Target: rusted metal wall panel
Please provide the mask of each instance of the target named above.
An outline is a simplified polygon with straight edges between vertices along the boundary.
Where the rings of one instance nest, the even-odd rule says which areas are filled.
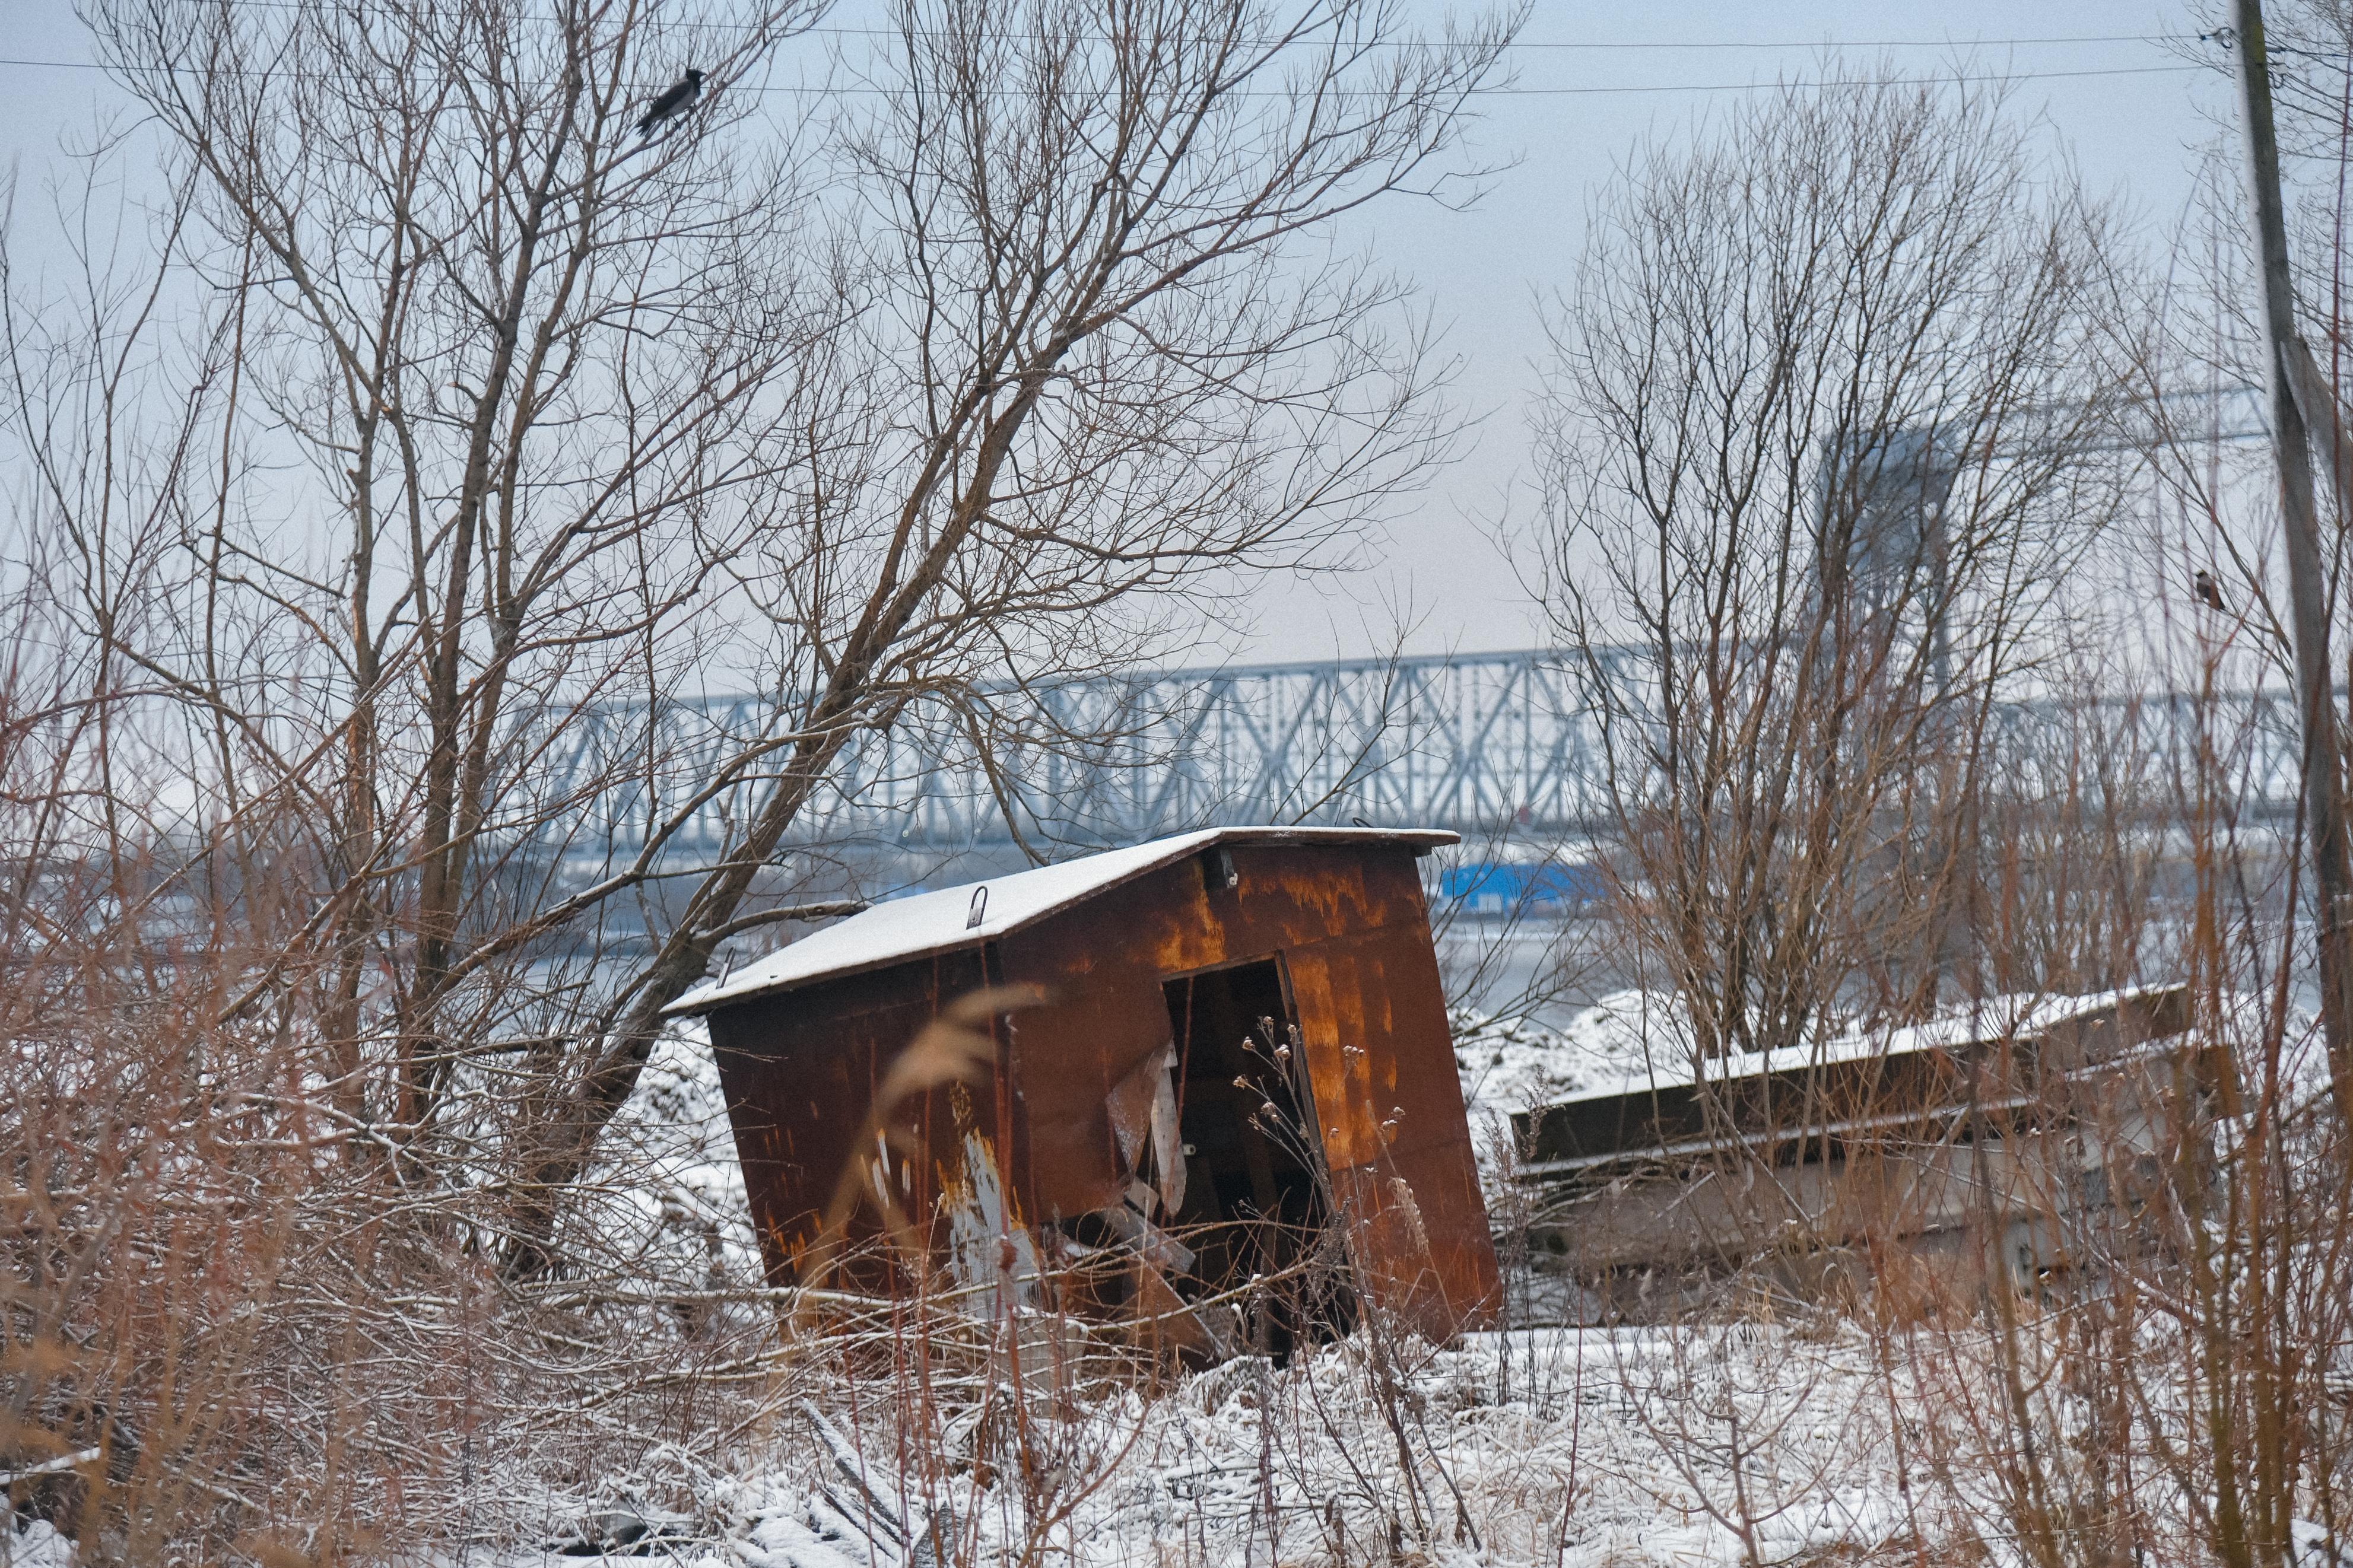
[[[982,955],[976,951],[855,976],[714,1012],[708,1020],[752,1210],[772,1279],[787,1284],[847,1164],[886,1066],[933,1017],[940,1005],[984,984]],[[928,1219],[937,1201],[943,1173],[959,1170],[963,1158],[955,1093],[943,1088],[902,1109],[896,1121],[914,1132],[928,1156],[905,1164],[903,1202],[910,1213]],[[984,1131],[997,1131],[1000,1078],[968,1086],[962,1100]],[[851,1239],[871,1238],[875,1229],[871,1208],[863,1210]]]
[[[1435,1338],[1488,1322],[1498,1297],[1497,1268],[1449,1035],[1440,979],[1430,943],[1409,931],[1376,928],[1297,950],[1288,957],[1324,1143],[1361,1287],[1379,1304],[1406,1315]]]
[[[1028,1172],[1039,1214],[1077,1214],[1115,1200],[1121,1180],[1106,1102],[1114,1085],[1169,1042],[1171,1028],[1159,984],[1166,978],[1281,955],[1307,1051],[1315,1112],[1361,1287],[1379,1305],[1404,1312],[1436,1337],[1486,1321],[1497,1295],[1496,1269],[1417,869],[1410,854],[1241,847],[1233,851],[1239,886],[1225,889],[1191,861],[1168,868],[1005,940],[1006,977],[1066,989],[1087,1005],[1044,1009],[1021,1020],[1018,1084],[1035,1164]],[[1050,1074],[1027,1064],[1051,1059]]]

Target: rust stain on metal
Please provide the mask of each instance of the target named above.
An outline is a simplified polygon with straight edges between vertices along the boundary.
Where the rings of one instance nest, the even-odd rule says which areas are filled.
[[[1035,985],[1050,1001],[1003,1021],[985,1080],[923,1096],[899,1118],[898,1206],[928,1217],[937,1264],[991,1302],[1032,1300],[1132,1322],[1138,1342],[1199,1357],[1347,1320],[1360,1300],[1399,1313],[1434,1337],[1488,1321],[1499,1291],[1415,858],[1440,836],[1229,830],[1177,841],[1169,858],[938,951],[718,1000],[706,1010],[771,1275],[792,1280],[855,1130],[892,1057],[950,1000],[984,985]],[[994,882],[990,910],[1019,911],[1039,883]],[[967,890],[927,895],[962,919]],[[1253,1276],[1284,1282],[1282,1302],[1250,1289]]]

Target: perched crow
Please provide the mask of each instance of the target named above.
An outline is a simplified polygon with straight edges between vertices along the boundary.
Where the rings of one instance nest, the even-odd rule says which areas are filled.
[[[2224,600],[2216,583],[2208,571],[2200,569],[2196,572],[2193,583],[2193,595],[2200,604],[2211,609],[2220,612],[2225,609]]]
[[[691,68],[685,71],[683,78],[656,99],[636,128],[641,139],[649,136],[655,128],[681,115],[692,106],[699,95],[703,75],[699,69]]]

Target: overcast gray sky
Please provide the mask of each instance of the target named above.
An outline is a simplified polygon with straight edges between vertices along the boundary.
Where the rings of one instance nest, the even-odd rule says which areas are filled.
[[[1538,0],[1514,58],[1517,91],[1487,100],[1483,147],[1517,159],[1474,211],[1460,214],[1393,205],[1376,219],[1375,254],[1420,282],[1464,367],[1459,395],[1483,416],[1475,447],[1446,474],[1425,501],[1392,524],[1388,565],[1354,584],[1376,628],[1384,623],[1383,595],[1409,600],[1420,614],[1415,651],[1523,646],[1542,639],[1541,623],[1487,532],[1499,519],[1527,516],[1525,405],[1536,381],[1539,296],[1567,276],[1581,247],[1588,203],[1640,138],[1675,134],[1732,87],[1820,75],[1826,45],[1850,51],[1860,72],[1885,58],[1924,71],[1964,58],[1970,74],[2015,74],[2018,112],[2045,119],[2053,145],[2070,147],[2088,184],[2124,198],[2149,244],[2161,244],[2189,196],[2200,153],[2235,107],[2227,78],[2192,68],[2158,36],[2196,39],[2199,12],[2140,0],[1945,5],[1655,3],[1629,6]],[[1352,609],[1319,595],[1269,597],[1264,658],[1303,658],[1365,645]]]
[[[1485,100],[1476,154],[1511,164],[1469,213],[1401,203],[1378,210],[1351,239],[1419,285],[1462,370],[1454,395],[1482,422],[1469,449],[1393,521],[1373,566],[1342,584],[1267,585],[1231,650],[1243,658],[1289,659],[1376,652],[1401,608],[1416,616],[1413,651],[1521,647],[1542,638],[1541,623],[1490,533],[1499,521],[1526,514],[1525,407],[1536,378],[1539,296],[1565,276],[1579,250],[1587,204],[1640,138],[1677,133],[1699,111],[1749,86],[1822,75],[1826,49],[1844,50],[1859,70],[1890,58],[1903,68],[2014,76],[2017,111],[2046,121],[2053,147],[2069,149],[2093,188],[2122,196],[2151,246],[2160,245],[2189,196],[2199,154],[2233,109],[2227,78],[2187,62],[2179,50],[2207,25],[2205,7],[2140,0],[1974,0],[1960,5],[1792,0],[1599,5],[1578,0],[1538,0],[1513,58],[1514,82]],[[83,68],[89,50],[69,0],[1,0],[0,155],[14,160],[27,195],[37,184],[63,128],[86,128],[112,99],[104,76]],[[834,19],[854,18],[867,7],[849,0]]]

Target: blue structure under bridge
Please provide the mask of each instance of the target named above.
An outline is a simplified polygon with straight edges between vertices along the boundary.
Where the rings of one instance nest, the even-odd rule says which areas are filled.
[[[1607,897],[1603,874],[1593,865],[1556,861],[1497,862],[1482,860],[1446,867],[1440,875],[1439,895],[1477,916],[1523,915],[1555,918],[1578,913]]]

